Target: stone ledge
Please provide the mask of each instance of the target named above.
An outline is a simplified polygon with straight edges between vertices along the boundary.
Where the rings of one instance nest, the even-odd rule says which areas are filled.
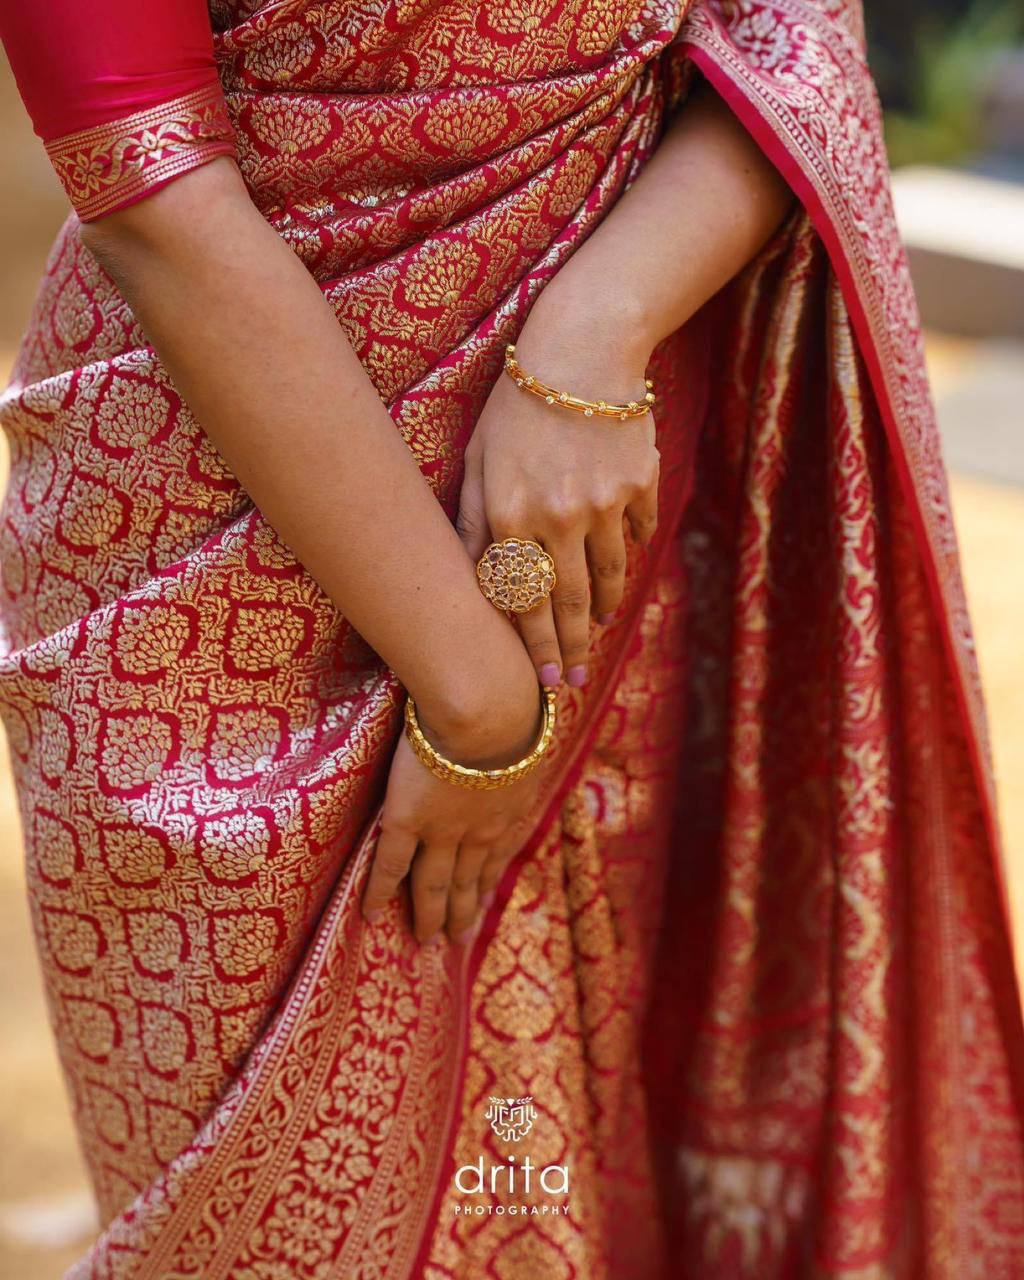
[[[893,189],[897,219],[907,250],[925,324],[943,332],[971,336],[1024,335],[1024,185],[960,171],[914,166],[895,171]]]

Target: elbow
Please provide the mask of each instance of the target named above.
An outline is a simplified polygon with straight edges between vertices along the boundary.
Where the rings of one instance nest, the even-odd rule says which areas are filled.
[[[200,230],[206,235],[218,212],[251,203],[240,173],[233,159],[219,157],[178,177],[141,198],[94,219],[80,223],[79,240],[117,282],[140,263],[151,259],[177,255]]]
[[[112,218],[106,217],[80,223],[78,234],[79,241],[90,254],[96,259],[104,270],[115,279],[119,277],[124,260],[130,255],[128,251],[130,239]]]
[[[120,283],[125,274],[133,271],[134,266],[148,255],[161,252],[173,243],[177,218],[169,215],[162,197],[169,188],[161,188],[130,204],[124,205],[100,216],[80,223],[78,231],[79,241],[109,275]]]
[[[79,224],[78,237],[80,242],[130,305],[138,304],[147,294],[147,283],[164,252],[158,243],[152,243],[143,230],[136,227],[115,213]]]

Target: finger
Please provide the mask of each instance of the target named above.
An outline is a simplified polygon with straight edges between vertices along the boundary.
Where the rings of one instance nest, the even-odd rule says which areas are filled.
[[[554,687],[560,684],[562,676],[561,656],[550,601],[546,599],[528,612],[513,615],[525,646],[532,659],[542,685]],[[488,513],[488,523],[494,539],[499,541],[510,537],[529,538],[543,544],[537,532],[529,532],[529,522],[523,514],[514,510],[495,507]]]
[[[561,682],[562,666],[560,648],[550,599],[546,599],[527,613],[515,615],[522,640],[535,666],[541,684],[550,687],[555,687]]]
[[[450,939],[463,945],[470,940],[479,908],[479,886],[480,874],[487,856],[489,845],[464,842],[460,845],[449,891],[446,926]]]
[[[526,823],[516,823],[501,839],[490,846],[480,873],[478,892],[485,909],[489,904],[507,867],[515,855],[523,845],[529,833]]]
[[[648,545],[653,538],[657,528],[658,518],[658,486],[656,480],[629,504],[626,513],[633,539],[642,545]]]
[[[413,862],[411,876],[411,888],[415,936],[420,943],[437,941],[445,922],[450,883],[456,859],[456,846],[428,845],[420,850]]]
[[[460,504],[456,522],[456,528],[468,553],[474,561],[479,560],[490,541],[490,533],[485,511],[483,468],[483,455],[478,450],[468,449],[466,455],[466,469],[460,496]]]
[[[363,915],[372,924],[390,900],[394,897],[399,885],[408,873],[416,851],[417,839],[413,833],[385,827],[379,837],[363,899]]]
[[[585,682],[587,671],[586,664],[589,641],[590,591],[584,541],[580,538],[550,548],[555,565],[557,581],[551,596],[551,600],[559,646],[566,683],[572,686],[580,686]]]
[[[626,549],[621,517],[617,515],[604,521],[587,537],[586,546],[591,580],[592,608],[598,622],[604,624],[610,623],[623,598],[625,585]]]

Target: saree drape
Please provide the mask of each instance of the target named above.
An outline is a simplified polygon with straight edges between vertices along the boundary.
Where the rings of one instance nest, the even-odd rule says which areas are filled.
[[[654,548],[633,558],[623,618],[600,636],[589,688],[562,691],[559,747],[532,839],[508,872],[472,950],[417,949],[397,907],[370,930],[357,912],[402,699],[396,681],[293,561],[205,439],[113,286],[66,225],[55,246],[1,414],[13,461],[2,517],[4,647],[0,693],[21,799],[32,910],[57,1040],[104,1228],[74,1280],[539,1280],[1018,1277],[1024,1273],[1024,1041],[1005,921],[983,715],[913,297],[896,234],[857,5],[843,0],[439,0],[421,4],[219,0],[212,7],[219,71],[252,198],[321,284],[440,501],[454,513],[466,440],[533,299],[643,167],[696,69],[722,94],[795,190],[801,205],[753,265],[654,355],[663,512]]]

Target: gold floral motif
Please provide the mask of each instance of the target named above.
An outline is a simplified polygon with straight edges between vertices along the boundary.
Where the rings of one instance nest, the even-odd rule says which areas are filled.
[[[113,645],[119,668],[128,677],[147,678],[165,670],[178,658],[193,639],[195,622],[185,610],[155,607],[126,610],[121,616]]]
[[[289,84],[308,67],[316,51],[316,38],[305,23],[295,22],[271,26],[268,30],[267,36],[247,50],[245,57],[246,69],[252,75],[263,78],[269,86]]]
[[[126,916],[126,934],[132,956],[139,969],[147,975],[165,977],[172,974],[185,957],[187,946],[180,919],[166,912],[155,909],[141,909],[128,912]]]
[[[100,217],[177,176],[220,155],[234,154],[234,134],[218,83],[129,116],[55,139],[46,148],[55,170],[82,221]]]
[[[267,604],[261,605],[240,606],[233,614],[226,639],[231,666],[235,672],[257,674],[263,671],[284,668],[295,660],[311,638],[308,617],[302,610]]]
[[[118,536],[123,529],[128,502],[124,496],[105,485],[84,475],[76,477],[68,492],[60,518],[60,530],[67,541],[84,550],[102,547]]]
[[[85,1105],[92,1126],[103,1143],[113,1150],[121,1149],[129,1139],[132,1132],[131,1116],[123,1098],[103,1086],[87,1081],[83,1089]]]
[[[107,718],[102,746],[97,764],[103,779],[113,791],[129,791],[157,780],[168,763],[173,748],[173,730],[167,718],[140,713],[123,715],[113,714]]]
[[[169,860],[163,844],[154,834],[136,826],[128,827],[107,826],[100,835],[98,843],[108,872],[116,883],[124,887],[154,885],[168,865]]]
[[[189,1021],[186,1016],[173,1010],[147,1004],[140,1010],[140,1034],[147,1063],[156,1074],[170,1075],[176,1073],[185,1064],[193,1046]]]
[[[579,27],[575,35],[580,51],[585,56],[598,57],[612,46],[623,26],[629,19],[633,0],[612,0],[608,4],[582,6]]]
[[[61,344],[70,348],[81,346],[95,333],[96,322],[90,306],[88,296],[77,279],[71,279],[59,296],[53,317],[54,330]]]
[[[226,708],[216,713],[212,721],[209,748],[209,767],[212,774],[222,781],[242,783],[269,769],[277,755],[283,739],[283,726],[280,713],[272,709],[242,706]]]
[[[164,429],[171,409],[168,399],[159,387],[152,388],[150,395],[143,400],[139,396],[134,381],[115,374],[106,387],[95,418],[96,433],[104,443],[115,449],[144,448],[152,437]]]
[[[67,1030],[79,1051],[88,1059],[103,1060],[116,1047],[119,1029],[109,1007],[88,999],[68,1000],[64,1006],[63,1014]]]
[[[220,884],[249,882],[267,868],[268,861],[274,852],[272,835],[267,817],[256,810],[239,810],[232,813],[213,817],[203,822],[198,844],[199,859],[211,880]]]
[[[452,155],[478,154],[481,146],[488,147],[494,139],[504,136],[508,128],[509,116],[507,105],[500,100],[481,98],[466,106],[458,102],[446,103],[426,117],[424,128],[426,135],[449,160]]]
[[[74,829],[44,810],[37,810],[33,817],[33,839],[39,850],[38,872],[47,880],[56,883],[68,883],[79,865],[80,853]]]
[[[42,738],[42,745],[40,749],[40,768],[45,778],[52,784],[57,784],[63,779],[73,762],[71,730],[64,714],[54,709],[44,708],[38,720],[38,732]]]
[[[455,244],[438,246],[431,251],[418,255],[407,271],[404,282],[404,294],[412,306],[427,308],[452,308],[462,303],[467,290],[480,273],[482,263],[479,255],[471,249]]]
[[[254,104],[252,119],[255,133],[261,142],[276,149],[282,154],[293,156],[304,150],[318,147],[330,133],[330,118],[323,112],[308,103],[285,101]]]
[[[271,910],[263,910],[256,914],[225,911],[211,920],[212,952],[213,961],[221,975],[228,980],[246,980],[253,977],[276,958],[281,939],[281,924],[279,916]]]
[[[154,1156],[163,1163],[170,1161],[188,1141],[195,1128],[194,1117],[181,1109],[155,1100],[150,1100],[145,1107],[145,1125],[152,1144]]]
[[[71,974],[86,975],[105,951],[105,940],[95,917],[56,906],[43,911],[43,925],[47,946],[53,962],[61,969]]]

